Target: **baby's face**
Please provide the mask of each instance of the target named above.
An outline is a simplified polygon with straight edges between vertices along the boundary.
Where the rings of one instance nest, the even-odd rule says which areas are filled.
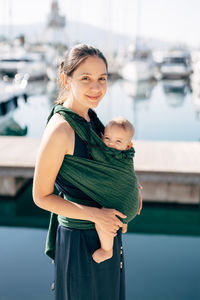
[[[102,138],[105,144],[109,147],[116,148],[114,149],[121,150],[126,150],[130,148],[132,146],[130,133],[126,130],[118,126],[112,125],[114,126],[109,126],[105,128],[104,134]]]

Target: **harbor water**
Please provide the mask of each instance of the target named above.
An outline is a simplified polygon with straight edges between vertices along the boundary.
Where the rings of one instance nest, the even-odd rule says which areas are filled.
[[[163,235],[138,234],[124,234],[123,243],[125,251],[127,300],[190,300],[196,300],[200,299],[199,277],[200,273],[199,267],[200,261],[199,255],[200,243],[200,238],[194,237],[167,236]],[[23,300],[27,299],[34,300],[47,300],[54,299],[54,293],[50,288],[53,281],[53,266],[50,260],[44,254],[44,241],[46,237],[46,230],[19,228],[8,228],[0,227],[0,238],[5,241],[1,247],[1,258],[0,258],[2,274],[0,300]]]
[[[188,83],[184,81],[159,81],[158,83],[150,81],[135,83],[122,80],[118,80],[109,83],[108,90],[106,95],[97,108],[97,113],[104,124],[111,118],[122,115],[132,122],[135,127],[135,139],[140,140],[177,141],[200,141],[200,98],[197,98],[191,90]],[[41,137],[46,123],[47,117],[56,99],[56,91],[55,86],[51,87],[49,82],[38,82],[38,91],[41,93],[37,93],[37,85],[34,94],[28,97],[27,102],[22,98],[19,99],[17,108],[5,116],[0,117],[0,119],[11,117],[22,127],[27,126],[28,128],[27,136],[34,137]]]
[[[195,206],[152,204],[145,203],[141,215],[135,218],[129,225],[128,233],[123,234],[123,246],[125,257],[126,282],[127,300],[200,300],[200,295],[199,281],[200,273],[199,265],[200,263],[200,226],[199,221],[200,211],[199,207]],[[50,259],[44,254],[45,242],[49,217],[49,213],[35,206],[32,200],[31,192],[32,188],[32,182],[14,199],[1,198],[0,205],[1,216],[0,221],[1,257],[0,255],[1,274],[2,272],[1,281],[0,300],[24,300],[28,299],[33,300],[37,299],[42,300],[47,300],[54,299],[54,292],[50,291],[54,276],[54,267]]]

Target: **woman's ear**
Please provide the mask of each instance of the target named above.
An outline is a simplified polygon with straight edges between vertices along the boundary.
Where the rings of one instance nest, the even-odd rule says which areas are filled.
[[[65,89],[69,90],[70,88],[70,81],[68,75],[67,77],[65,73],[62,73],[61,76],[63,84],[65,88]]]

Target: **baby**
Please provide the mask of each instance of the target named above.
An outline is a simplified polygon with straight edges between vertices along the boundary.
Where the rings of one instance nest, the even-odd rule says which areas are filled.
[[[114,119],[113,119],[106,125],[102,139],[107,146],[110,147],[114,148],[118,150],[126,150],[131,148],[132,146],[132,140],[135,131],[133,126],[129,121],[122,117],[118,117]],[[93,254],[92,256],[94,260],[98,263],[102,262],[107,259],[111,258],[113,254],[113,245],[114,239],[107,235],[101,229],[99,226],[95,225],[96,230],[98,234],[101,245],[101,248],[97,249]]]

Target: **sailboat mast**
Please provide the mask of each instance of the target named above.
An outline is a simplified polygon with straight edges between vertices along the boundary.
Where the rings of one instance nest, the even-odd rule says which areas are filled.
[[[12,25],[12,0],[9,0],[9,31],[10,45],[14,44],[13,43],[13,39],[12,41],[13,38],[13,35],[12,28],[13,30]]]
[[[141,32],[140,31],[141,27],[140,29],[141,13],[141,0],[137,0],[136,18],[136,31],[135,44],[135,48],[138,49],[139,47],[139,41]]]

